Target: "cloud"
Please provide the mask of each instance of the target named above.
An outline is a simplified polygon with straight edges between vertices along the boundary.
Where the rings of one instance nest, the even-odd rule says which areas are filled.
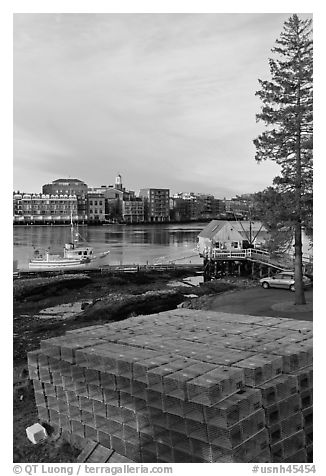
[[[53,176],[50,181],[62,176],[73,175],[94,185],[112,182],[117,172],[121,172],[126,185],[133,189],[149,186],[165,187],[177,192],[180,187],[214,191],[223,186],[230,196],[240,190],[251,192],[271,184],[276,168],[256,166],[252,142],[259,130],[254,118],[259,106],[254,94],[260,77],[268,74],[268,55],[287,15],[279,14],[16,14],[14,22],[14,144],[14,180],[17,188],[41,190],[43,176]],[[34,170],[28,177],[23,172],[27,166]]]

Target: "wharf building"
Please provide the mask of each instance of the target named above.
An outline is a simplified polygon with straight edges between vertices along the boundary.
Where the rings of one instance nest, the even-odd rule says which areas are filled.
[[[249,220],[243,221],[212,220],[198,235],[197,249],[200,256],[204,258],[204,282],[224,275],[261,277],[281,271],[289,271],[294,269],[294,238],[289,237],[277,254],[269,252],[268,245],[272,235],[265,227],[262,222]],[[312,245],[303,228],[302,233],[303,247],[302,252],[303,272],[309,275],[313,275],[313,252]]]

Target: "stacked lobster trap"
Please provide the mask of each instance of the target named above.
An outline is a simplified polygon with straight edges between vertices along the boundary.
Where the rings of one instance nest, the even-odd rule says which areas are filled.
[[[88,441],[94,441],[135,462],[306,462],[312,459],[312,323],[288,319],[240,315],[184,309],[178,309],[157,314],[133,317],[124,321],[70,331],[63,336],[42,341],[39,350],[28,353],[29,376],[33,381],[37,408],[40,421],[46,422],[82,446]]]

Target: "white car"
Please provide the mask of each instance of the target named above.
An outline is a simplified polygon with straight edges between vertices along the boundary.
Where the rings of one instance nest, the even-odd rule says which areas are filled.
[[[259,281],[264,289],[267,289],[271,287],[278,288],[288,289],[295,292],[295,285],[294,272],[285,271],[276,274],[270,277],[263,278]],[[303,283],[304,287],[308,287],[312,284],[311,280],[306,276],[303,276]]]

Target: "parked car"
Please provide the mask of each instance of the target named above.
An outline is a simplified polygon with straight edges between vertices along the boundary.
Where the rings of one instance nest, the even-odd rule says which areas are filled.
[[[271,287],[278,288],[288,289],[295,292],[295,285],[294,272],[287,271],[281,272],[274,275],[270,277],[266,277],[259,280],[263,288],[267,289]],[[309,287],[312,283],[311,279],[304,275],[303,278],[303,283],[304,287]]]

